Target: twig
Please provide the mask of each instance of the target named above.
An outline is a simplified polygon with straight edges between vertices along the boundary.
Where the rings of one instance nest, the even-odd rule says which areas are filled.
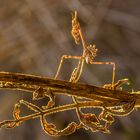
[[[137,97],[136,105],[134,106],[139,107],[140,105],[140,93],[138,92],[132,92],[134,93],[124,91],[116,90],[105,89],[105,88],[95,86],[86,84],[76,83],[72,83],[67,81],[59,80],[55,80],[50,78],[38,76],[33,75],[16,73],[6,72],[0,72],[0,88],[4,89],[17,90],[27,91],[32,92],[39,88],[37,87],[42,87],[43,89],[47,91],[48,87],[52,90],[54,94],[61,94],[70,96],[75,95],[73,96],[85,98],[92,100],[98,100],[103,102],[109,102],[110,103],[109,104],[125,102],[130,101],[132,98]],[[111,102],[108,101],[113,101]]]

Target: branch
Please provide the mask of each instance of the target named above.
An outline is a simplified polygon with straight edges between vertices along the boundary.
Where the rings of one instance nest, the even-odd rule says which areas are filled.
[[[42,87],[44,91],[47,91],[48,87],[49,89],[50,87],[54,94],[61,94],[69,96],[73,96],[90,99],[91,100],[96,100],[100,101],[105,102],[107,106],[111,106],[117,103],[128,102],[135,97],[136,97],[136,102],[135,107],[140,107],[140,92],[132,92],[134,93],[124,91],[116,90],[105,89],[105,88],[95,86],[86,84],[78,83],[72,83],[67,81],[61,80],[56,80],[45,77],[37,76],[33,75],[16,73],[6,72],[0,72],[0,88],[5,89],[15,90],[19,90],[33,92],[40,87]]]

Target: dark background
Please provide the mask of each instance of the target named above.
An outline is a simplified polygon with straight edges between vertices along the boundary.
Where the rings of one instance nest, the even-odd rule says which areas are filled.
[[[99,50],[95,61],[113,61],[117,64],[116,76],[116,80],[124,78],[129,78],[131,82],[131,86],[125,88],[130,91],[133,89],[137,91],[139,90],[140,76],[139,78],[140,58],[140,0],[60,0],[1,0],[0,3],[0,71],[5,71],[25,73],[50,77],[54,76],[61,57],[63,54],[76,55],[80,55],[82,52],[82,48],[75,45],[74,41],[70,34],[71,28],[71,12],[77,10],[78,14],[87,44],[95,44]],[[53,140],[57,139],[66,140],[78,139],[85,140],[101,139],[108,140],[136,140],[140,139],[140,115],[139,111],[135,111],[127,117],[116,118],[116,121],[111,128],[112,134],[108,135],[100,133],[94,133],[84,130],[79,130],[75,133],[66,137],[53,138],[44,133],[40,125],[39,120],[33,120],[25,122],[18,127],[12,130],[0,129],[0,139],[11,140]],[[85,64],[83,72],[80,81],[81,82],[87,83],[99,86],[111,82],[111,66],[91,65]],[[12,118],[12,110],[15,103],[22,98],[30,101],[32,96],[20,91],[7,91],[1,90],[0,95],[0,120]],[[53,115],[47,118],[50,122],[54,122],[58,127],[63,128],[69,121],[76,119],[75,112],[65,112]],[[62,79],[68,80],[73,69],[76,64],[76,60],[67,60],[64,64],[59,78]],[[57,98],[58,103],[67,103],[72,99],[61,96],[62,97]],[[46,100],[39,101],[39,104],[45,103]],[[25,112],[24,107],[23,110]]]

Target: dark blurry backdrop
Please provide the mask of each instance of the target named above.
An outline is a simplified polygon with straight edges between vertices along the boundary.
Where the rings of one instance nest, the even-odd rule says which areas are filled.
[[[26,73],[50,77],[54,76],[61,57],[63,54],[76,55],[80,55],[82,52],[81,47],[75,45],[74,41],[70,34],[71,28],[71,12],[77,10],[86,41],[89,44],[95,44],[99,50],[95,61],[115,61],[117,66],[116,75],[116,80],[124,78],[129,78],[131,82],[130,87],[123,87],[127,90],[140,90],[139,86],[140,80],[139,74],[140,62],[140,0],[60,0],[0,0],[0,71],[5,71]],[[70,136],[57,138],[50,137],[42,131],[39,121],[35,120],[27,121],[17,128],[10,130],[0,129],[0,140],[56,140],[54,139],[69,140],[77,139],[84,140],[98,140],[102,139],[107,140],[136,140],[140,139],[140,111],[136,111],[126,117],[116,118],[116,121],[111,128],[112,135],[108,135],[100,133],[94,133],[84,130],[80,130]],[[85,65],[80,81],[81,82],[88,83],[99,86],[111,82],[111,66],[91,65]],[[25,93],[18,91],[8,91],[0,90],[0,120],[12,118],[12,110],[15,103],[22,98],[31,101],[31,96]],[[48,117],[48,121],[56,123],[58,127],[62,128],[69,122],[76,119],[74,112],[64,112]],[[59,78],[62,79],[68,80],[73,69],[76,64],[75,60],[67,61],[64,64]],[[70,102],[70,98],[59,97],[57,99],[58,103],[65,103]],[[39,104],[45,103],[46,100],[39,101]],[[23,110],[25,112],[24,107]]]

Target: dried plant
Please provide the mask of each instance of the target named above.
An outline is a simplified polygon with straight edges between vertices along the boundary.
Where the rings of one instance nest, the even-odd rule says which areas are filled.
[[[53,136],[57,136],[68,135],[75,132],[78,129],[83,128],[87,130],[91,130],[93,132],[97,132],[110,133],[109,129],[113,122],[115,121],[114,116],[124,116],[129,115],[132,111],[140,106],[140,92],[127,92],[122,90],[122,84],[129,84],[128,79],[122,79],[115,83],[115,71],[116,67],[114,62],[95,62],[94,59],[97,53],[96,45],[87,45],[84,38],[77,15],[76,11],[72,16],[72,32],[71,32],[76,44],[79,45],[81,44],[83,47],[83,52],[81,56],[63,55],[60,62],[59,66],[54,79],[47,78],[31,75],[14,73],[6,72],[0,72],[0,88],[3,88],[13,90],[21,90],[31,92],[33,96],[32,100],[39,100],[47,96],[50,99],[47,105],[40,107],[24,100],[20,100],[19,102],[15,104],[13,112],[13,120],[5,120],[0,123],[0,127],[13,128],[20,125],[23,122],[32,119],[39,118],[43,130],[49,135]],[[84,63],[91,64],[97,64],[101,65],[102,64],[109,65],[113,66],[112,80],[111,84],[106,84],[100,87],[93,86],[85,84],[79,84],[78,82],[83,70]],[[67,127],[61,130],[57,130],[56,125],[52,123],[47,122],[46,117],[47,116],[55,113],[75,109],[79,122],[79,123],[75,122],[71,122]],[[74,68],[69,81],[56,80],[57,78],[64,60],[65,59],[78,59],[78,64],[76,68]],[[60,94],[67,95],[72,97],[73,103],[56,107],[55,104],[55,94]],[[81,109],[84,108],[90,108],[99,108],[101,111],[99,115],[90,113],[83,113]],[[25,105],[28,108],[35,113],[25,116],[20,116],[21,109],[21,105]],[[82,101],[78,98],[83,99]]]

